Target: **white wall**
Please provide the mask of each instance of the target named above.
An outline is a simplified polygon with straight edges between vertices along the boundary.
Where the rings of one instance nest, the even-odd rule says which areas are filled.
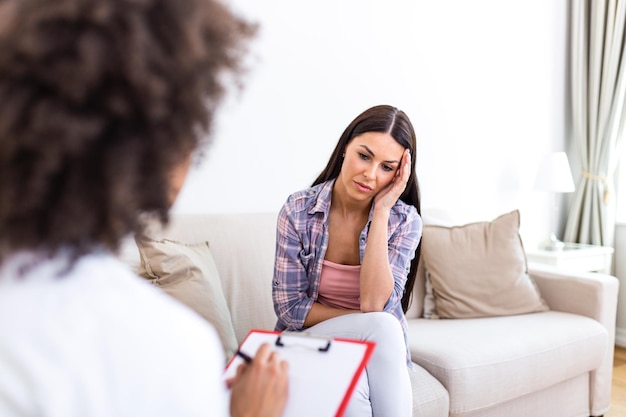
[[[252,68],[242,93],[232,95],[219,114],[214,143],[201,164],[193,170],[174,209],[177,213],[214,212],[277,211],[290,193],[308,186],[322,169],[342,131],[359,112],[373,105],[387,103],[403,109],[411,118],[418,134],[417,172],[421,184],[423,209],[444,208],[460,223],[490,219],[516,208],[522,211],[522,234],[526,245],[534,244],[550,231],[550,198],[533,190],[534,176],[542,157],[553,150],[564,150],[566,106],[567,0],[453,0],[444,2],[427,0],[320,0],[313,2],[281,0],[231,0],[241,13],[260,24],[259,35],[252,45]]]

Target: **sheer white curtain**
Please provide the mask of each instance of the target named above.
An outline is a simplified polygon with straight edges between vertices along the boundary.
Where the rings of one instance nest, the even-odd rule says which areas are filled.
[[[564,241],[613,246],[614,238],[616,198],[613,180],[620,158],[625,130],[626,62],[624,31],[626,16],[626,0],[571,0],[571,53],[573,137],[582,169],[568,217],[564,237]]]

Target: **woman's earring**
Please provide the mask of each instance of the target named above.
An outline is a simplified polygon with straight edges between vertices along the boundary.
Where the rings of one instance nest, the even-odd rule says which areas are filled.
[[[345,155],[345,153],[342,154],[342,159],[344,159]]]

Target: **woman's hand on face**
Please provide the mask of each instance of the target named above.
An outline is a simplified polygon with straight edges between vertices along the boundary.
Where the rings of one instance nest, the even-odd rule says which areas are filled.
[[[260,417],[277,417],[281,416],[287,401],[288,389],[288,364],[279,358],[277,353],[273,351],[268,344],[263,344],[250,364],[244,364],[240,365],[235,376],[227,381],[227,386],[232,389],[230,408],[231,417],[255,416]]]
[[[390,183],[375,196],[375,207],[378,207],[390,210],[400,197],[405,189],[410,176],[411,162],[410,150],[407,148],[404,152],[399,166],[394,177]]]

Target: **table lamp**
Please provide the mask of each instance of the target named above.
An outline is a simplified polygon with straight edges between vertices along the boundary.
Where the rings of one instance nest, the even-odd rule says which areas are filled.
[[[534,189],[541,191],[547,191],[552,193],[553,202],[552,225],[552,230],[547,241],[544,245],[542,249],[555,251],[562,250],[565,244],[556,237],[555,231],[557,224],[558,212],[557,193],[568,193],[573,192],[575,188],[568,159],[565,152],[555,152],[545,157],[540,166],[536,177]]]

